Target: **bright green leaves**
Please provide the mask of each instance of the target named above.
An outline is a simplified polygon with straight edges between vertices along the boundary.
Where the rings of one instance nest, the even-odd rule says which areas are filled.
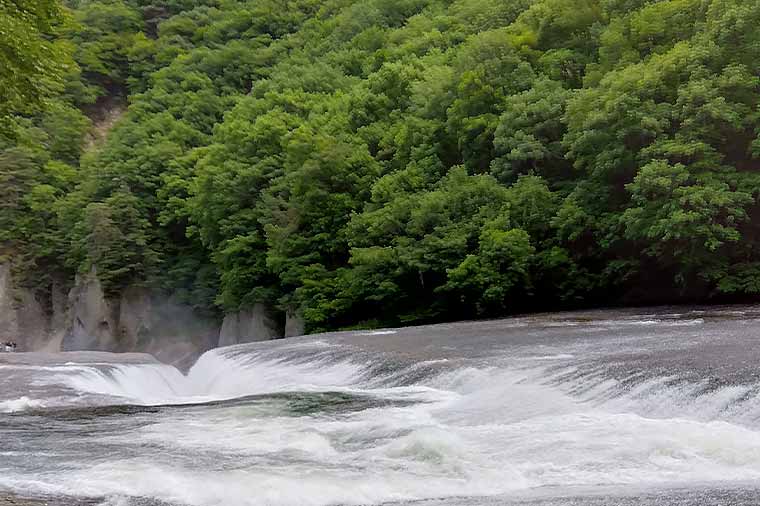
[[[64,260],[66,248],[57,211],[60,202],[76,185],[78,160],[90,122],[81,112],[60,101],[51,101],[46,110],[33,119],[17,118],[12,143],[0,144],[0,191],[4,196],[0,205],[0,256],[14,264],[16,277],[20,282],[32,287],[43,287],[65,271]]]
[[[627,237],[647,245],[644,251],[664,262],[673,262],[681,265],[679,277],[684,280],[698,269],[710,267],[721,263],[720,247],[740,241],[741,237],[738,227],[747,219],[746,207],[754,201],[749,193],[732,190],[727,184],[715,180],[699,181],[692,177],[684,165],[671,165],[664,161],[655,161],[642,168],[632,183],[626,186],[631,193],[634,205],[622,215]]]
[[[417,318],[464,317],[486,314],[494,314],[523,307],[532,291],[533,268],[536,263],[536,246],[549,237],[550,223],[557,210],[557,199],[540,177],[524,176],[511,188],[502,187],[491,176],[469,176],[462,167],[456,167],[430,191],[401,190],[380,208],[372,207],[352,220],[351,269],[365,280],[365,297],[391,307],[407,318],[414,318],[404,306],[419,306]],[[374,186],[385,188],[392,180],[387,175]],[[414,298],[430,302],[426,305],[414,303]]]
[[[518,0],[330,0],[121,1],[97,0],[78,3],[74,15],[80,25],[67,28],[81,68],[40,58],[66,48],[56,40],[58,14],[34,9],[54,3],[36,2],[21,16],[0,9],[0,30],[12,21],[32,26],[27,64],[41,63],[29,88],[20,87],[26,76],[4,88],[40,97],[60,88],[64,93],[37,113],[8,98],[6,109],[27,114],[15,117],[16,140],[0,145],[0,187],[8,197],[0,206],[2,252],[33,268],[43,264],[68,276],[95,268],[110,292],[141,281],[167,287],[200,308],[234,310],[259,302],[302,313],[310,330],[451,319],[598,302],[651,301],[653,296],[707,298],[717,293],[754,294],[758,292],[760,153],[760,66],[759,5],[737,0]],[[99,120],[128,93],[129,108],[101,143],[89,142],[88,132],[94,122],[97,138],[111,126]],[[85,106],[92,123],[75,108]]]
[[[620,2],[590,0],[573,4],[552,0],[509,5],[470,0],[445,5],[435,2],[374,2],[331,7],[332,17],[310,21],[281,48],[276,42],[265,63],[255,67],[252,91],[214,132],[214,145],[198,165],[191,200],[191,229],[206,239],[222,272],[222,299],[226,308],[257,299],[299,306],[313,330],[366,322],[394,323],[510,311],[519,303],[579,302],[615,288],[624,293],[639,281],[657,277],[652,268],[691,284],[691,273],[704,266],[712,283],[719,283],[721,269],[710,256],[738,245],[746,227],[752,181],[741,172],[754,166],[757,84],[747,57],[715,46],[707,36],[742,6],[732,4],[722,17],[700,1]],[[737,257],[747,257],[755,246],[746,246]]]
[[[269,250],[266,264],[280,277],[283,286],[298,287],[303,281],[302,269],[314,264],[320,264],[331,270],[347,261],[347,241],[345,227],[352,212],[359,209],[369,183],[378,173],[375,163],[363,147],[334,137],[323,135],[302,127],[291,134],[286,147],[285,172],[281,179],[274,182],[269,194],[271,198],[266,230]]]
[[[92,125],[91,121],[78,110],[66,104],[60,102],[56,102],[51,104],[43,114],[41,120],[41,128],[46,132],[48,137],[45,144],[51,157],[72,165],[77,165],[82,154],[84,141]]]
[[[13,121],[12,115],[20,113],[28,114],[38,110],[46,99],[60,91],[65,74],[74,65],[70,58],[71,47],[57,37],[66,18],[64,8],[58,0],[27,0],[23,2],[8,0],[1,0],[0,5],[0,135],[8,135]]]
[[[70,37],[76,48],[75,58],[82,69],[83,76],[90,85],[94,87],[98,96],[123,91],[130,73],[129,54],[138,34],[143,31],[143,20],[139,11],[121,2],[88,2],[75,11],[76,28]]]
[[[491,163],[491,171],[500,181],[506,183],[514,181],[518,175],[532,173],[551,176],[555,181],[571,177],[570,166],[565,159],[565,151],[562,141],[566,128],[562,120],[566,105],[571,93],[558,82],[549,80],[540,80],[535,82],[531,89],[508,97],[505,101],[504,112],[499,119],[494,141],[495,157]]]
[[[72,260],[81,273],[94,270],[103,284],[106,293],[113,294],[135,280],[147,279],[158,266],[158,255],[149,244],[149,224],[139,211],[140,203],[137,197],[126,188],[118,191],[102,202],[92,202],[83,210],[82,217],[71,233]]]
[[[381,208],[358,215],[351,222],[352,239],[351,264],[355,274],[362,276],[369,299],[394,308],[401,314],[402,319],[415,318],[409,309],[419,305],[417,318],[435,318],[446,312],[462,316],[507,306],[507,299],[498,300],[501,293],[505,298],[509,287],[518,285],[518,278],[525,280],[532,250],[527,232],[511,230],[506,238],[499,235],[509,229],[509,198],[521,199],[523,191],[519,189],[513,194],[499,185],[489,176],[468,176],[462,166],[454,169],[430,191],[399,193]],[[488,287],[489,293],[483,301],[472,293],[489,274],[498,274]],[[467,274],[476,271],[480,280],[465,281]],[[385,186],[388,182],[387,177],[380,180],[376,186]],[[499,259],[501,253],[513,255]],[[428,306],[418,304],[428,300]]]
[[[613,18],[600,37],[601,45],[599,49],[599,63],[594,65],[593,79],[598,79],[602,72],[636,63],[651,54],[668,52],[678,42],[689,40],[698,31],[706,16],[706,3],[699,0],[666,0],[645,5],[622,16]]]
[[[0,191],[4,196],[0,205],[0,259],[12,261],[18,278],[21,282],[30,286],[43,286],[63,270],[63,245],[58,221],[57,206],[64,193],[72,188],[76,174],[74,168],[58,160],[50,160],[29,135],[35,130],[19,132],[17,138],[25,138],[29,146],[9,148],[0,151]],[[44,133],[36,129],[41,139],[45,139]]]
[[[479,246],[476,254],[468,255],[460,265],[448,271],[449,280],[442,289],[460,292],[463,302],[475,305],[477,314],[499,314],[510,308],[510,295],[523,295],[530,290],[528,267],[535,251],[526,232],[519,229],[501,230],[494,224],[483,231],[479,239]]]
[[[471,171],[477,173],[486,172],[493,157],[493,137],[499,115],[503,109],[503,100],[509,95],[529,88],[534,76],[533,68],[520,58],[510,43],[505,30],[495,30],[479,34],[467,41],[458,52],[455,68],[458,74],[454,89],[455,97],[447,112],[447,128],[451,136],[457,139],[457,145],[465,166]]]
[[[506,200],[509,205],[512,224],[530,233],[531,237],[537,240],[543,240],[549,238],[552,232],[550,224],[558,209],[558,202],[557,195],[550,191],[545,180],[537,176],[522,176],[505,192]]]

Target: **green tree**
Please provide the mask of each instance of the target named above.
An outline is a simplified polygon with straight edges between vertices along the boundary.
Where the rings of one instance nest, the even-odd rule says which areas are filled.
[[[4,34],[0,40],[0,123],[1,133],[8,134],[13,115],[19,113],[29,113],[39,109],[45,100],[61,88],[65,72],[73,63],[69,58],[70,46],[57,36],[66,17],[64,9],[58,0],[30,0],[22,2],[11,0],[3,0],[0,4],[0,33]]]

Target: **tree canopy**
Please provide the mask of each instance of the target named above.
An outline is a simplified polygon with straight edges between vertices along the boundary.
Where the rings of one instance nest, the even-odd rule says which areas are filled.
[[[66,22],[65,11],[57,0],[0,0],[0,133],[8,135],[10,126],[16,114],[32,112],[39,109],[47,98],[59,90],[64,74],[73,63],[70,59],[70,48],[66,41],[55,36]]]
[[[221,0],[71,0],[65,8],[52,0],[0,1],[1,60],[0,111],[13,133],[0,146],[0,253],[12,258],[23,279],[44,291],[51,282],[95,269],[111,294],[137,283],[173,291],[205,312],[232,311],[259,303],[303,314],[308,331],[504,315],[512,312],[598,304],[740,300],[760,295],[760,109],[760,2],[736,0]],[[104,112],[116,104],[127,110],[101,140],[92,132],[104,128]]]

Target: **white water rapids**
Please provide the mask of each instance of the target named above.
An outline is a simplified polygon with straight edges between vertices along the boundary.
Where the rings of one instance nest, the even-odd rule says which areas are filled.
[[[638,356],[654,335],[664,350],[692,353],[705,343],[698,337],[708,327],[694,318],[654,323],[642,318],[609,323],[586,322],[565,342],[544,337],[547,332],[567,334],[574,325],[545,325],[540,329],[513,324],[510,331],[529,335],[524,342],[502,346],[497,323],[486,323],[488,340],[476,343],[487,352],[475,353],[458,344],[465,332],[453,326],[439,328],[445,340],[432,344],[417,337],[436,330],[433,326],[408,335],[407,346],[448,351],[410,357],[377,347],[348,345],[361,337],[368,343],[393,338],[396,333],[356,334],[209,351],[185,375],[167,364],[84,361],[40,364],[0,364],[0,437],[0,493],[46,497],[96,498],[106,504],[167,504],[205,506],[376,504],[438,499],[434,504],[485,504],[488,497],[517,502],[536,492],[551,495],[602,490],[606,495],[676,488],[747,487],[760,478],[760,395],[756,379],[716,382],[715,367],[696,364],[679,371],[661,364],[666,351],[642,359]]]

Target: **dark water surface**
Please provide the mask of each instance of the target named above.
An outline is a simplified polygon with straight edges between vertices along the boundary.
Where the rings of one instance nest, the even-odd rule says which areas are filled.
[[[648,310],[578,312],[390,330],[338,333],[232,347],[206,353],[186,375],[143,354],[117,355],[98,353],[0,355],[0,504],[34,505],[207,506],[374,504],[465,505],[752,505],[760,503],[760,307],[733,307],[701,309],[663,308]]]

